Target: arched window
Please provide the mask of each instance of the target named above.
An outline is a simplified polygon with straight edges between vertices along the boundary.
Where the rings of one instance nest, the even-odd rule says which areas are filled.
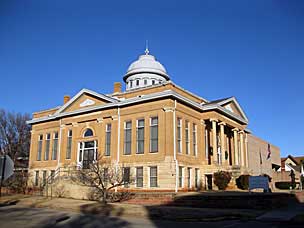
[[[84,137],[88,137],[93,136],[93,131],[90,129],[86,129],[85,134],[84,132]]]

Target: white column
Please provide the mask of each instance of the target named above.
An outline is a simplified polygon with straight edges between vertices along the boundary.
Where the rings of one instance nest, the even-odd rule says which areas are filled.
[[[240,131],[239,134],[240,132],[240,155],[241,165],[244,166],[245,166],[244,151],[244,131]]]
[[[221,164],[225,163],[225,149],[226,151],[225,143],[226,143],[225,139],[224,128],[226,124],[224,122],[220,122],[222,123],[219,123],[220,127],[220,132],[221,148]]]
[[[210,120],[212,123],[212,139],[213,155],[213,160],[215,164],[218,164],[217,153],[217,128],[216,130],[217,120],[215,119],[210,119]]]
[[[233,136],[234,140],[234,165],[239,165],[239,161],[238,150],[238,130],[239,129],[235,128],[232,130],[234,134],[234,138]]]
[[[245,133],[245,166],[248,167],[249,166],[248,155],[248,135],[249,134]]]

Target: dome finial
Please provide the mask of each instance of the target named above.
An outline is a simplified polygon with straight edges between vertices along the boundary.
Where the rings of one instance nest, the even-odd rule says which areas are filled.
[[[148,40],[146,40],[146,45],[145,54],[148,55],[149,55],[148,42]]]

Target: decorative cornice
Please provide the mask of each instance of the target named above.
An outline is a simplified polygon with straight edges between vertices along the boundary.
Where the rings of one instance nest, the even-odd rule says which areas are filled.
[[[160,92],[146,95],[142,97],[135,97],[123,100],[123,101],[108,103],[91,107],[87,107],[79,110],[69,111],[71,112],[56,113],[50,116],[38,118],[27,121],[28,124],[33,124],[46,121],[55,120],[65,116],[69,116],[87,112],[98,111],[102,109],[111,108],[123,107],[128,105],[135,104],[161,98],[172,97],[181,101],[201,111],[217,110],[220,111],[233,119],[238,121],[244,124],[247,124],[247,121],[240,117],[230,112],[224,108],[217,104],[207,105],[202,105],[187,98],[174,91],[170,90],[167,90]]]

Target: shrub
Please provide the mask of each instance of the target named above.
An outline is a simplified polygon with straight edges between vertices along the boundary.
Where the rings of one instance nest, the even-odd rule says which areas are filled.
[[[236,184],[239,189],[246,190],[249,188],[249,179],[250,175],[243,175],[239,176],[236,180]]]
[[[231,177],[231,173],[226,171],[218,171],[213,174],[214,178],[214,183],[219,189],[220,190],[225,190],[227,188],[229,181],[230,183]]]
[[[293,189],[295,188],[295,184],[291,184],[293,183],[286,181],[283,181],[279,182],[275,182],[275,187],[279,189],[285,190],[289,190],[291,186],[292,190]]]

